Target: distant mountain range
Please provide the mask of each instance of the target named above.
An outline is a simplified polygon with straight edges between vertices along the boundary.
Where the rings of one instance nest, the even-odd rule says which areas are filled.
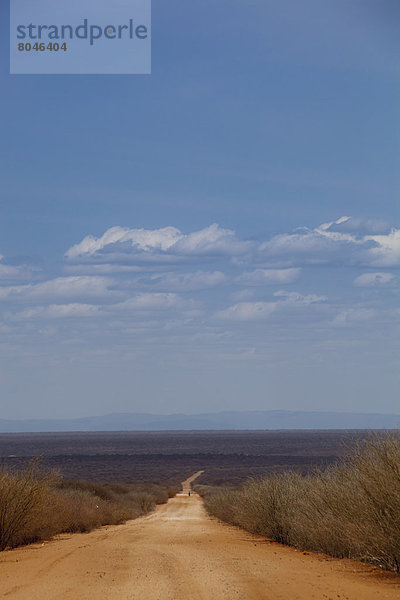
[[[191,414],[168,414],[164,415],[150,414],[117,413],[99,416],[71,419],[0,420],[0,433],[29,432],[115,431],[157,431],[180,430],[262,430],[299,429],[391,429],[400,427],[400,415],[388,414],[303,411],[293,411],[274,410],[270,411],[226,411],[215,413]]]

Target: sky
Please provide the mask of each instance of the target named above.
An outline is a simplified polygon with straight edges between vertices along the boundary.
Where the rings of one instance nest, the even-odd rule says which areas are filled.
[[[0,418],[76,417],[114,412],[193,413],[226,410],[307,410],[399,413],[399,282],[400,246],[399,179],[400,137],[400,4],[395,0],[222,0],[194,2],[152,0],[152,75],[9,75],[9,2],[0,0]]]

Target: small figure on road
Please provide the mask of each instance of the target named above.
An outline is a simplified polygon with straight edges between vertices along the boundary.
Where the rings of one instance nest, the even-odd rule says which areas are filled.
[[[191,494],[191,491],[189,491],[188,494],[189,498]]]

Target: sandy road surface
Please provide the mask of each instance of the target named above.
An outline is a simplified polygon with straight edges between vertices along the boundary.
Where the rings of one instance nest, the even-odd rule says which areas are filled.
[[[185,491],[150,515],[120,526],[110,526],[90,533],[61,536],[51,542],[14,550],[0,554],[0,597],[15,600],[229,600],[335,600],[340,599],[361,600],[400,599],[400,577],[378,574],[373,569],[357,563],[327,559],[323,556],[306,554],[264,540],[218,522],[207,517],[197,494],[187,495],[190,485],[188,480],[183,487]]]

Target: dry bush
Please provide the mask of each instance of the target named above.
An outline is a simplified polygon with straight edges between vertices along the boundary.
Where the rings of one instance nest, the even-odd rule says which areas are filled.
[[[344,518],[344,510],[354,512],[359,502],[356,490],[344,479],[343,467],[331,468],[325,472],[317,471],[303,479],[300,483],[291,516],[289,543],[299,548],[322,552],[337,557],[359,557],[359,548],[351,530],[351,523]]]
[[[145,514],[149,512],[154,509],[156,503],[153,495],[145,492],[134,492],[130,494],[131,502],[135,505],[140,509],[140,514]]]
[[[235,511],[237,523],[244,528],[255,533],[264,535],[281,543],[290,543],[290,537],[294,515],[294,510],[296,506],[302,485],[302,477],[298,474],[290,472],[279,475],[273,475],[264,479],[255,479],[248,481],[245,485],[242,493],[237,500]]]
[[[343,477],[347,490],[352,487],[351,499],[342,510],[344,519],[348,522],[352,537],[359,546],[360,559],[400,572],[400,432],[381,435],[375,434],[369,439],[359,443],[348,456],[343,465]]]
[[[114,490],[113,490],[111,485],[105,485],[95,482],[86,481],[80,480],[61,480],[57,487],[63,490],[77,490],[86,491],[93,495],[104,500],[112,500]]]
[[[94,482],[67,480],[63,481],[55,474],[42,473],[36,460],[23,471],[0,471],[0,550],[52,537],[55,533],[70,532],[87,532],[102,525],[111,524],[119,524],[147,513],[155,508],[155,504],[167,502],[168,498],[177,493],[174,489],[156,484],[102,484]]]
[[[135,486],[135,490],[137,494],[151,495],[153,499],[153,503],[159,504],[163,504],[167,502],[169,497],[167,488],[157,484],[143,484],[140,486]],[[143,499],[143,502],[146,503],[146,499]]]
[[[168,499],[171,498],[175,497],[176,495],[181,489],[176,486],[168,486],[166,492],[167,490]]]
[[[196,486],[196,491],[204,496],[205,505],[208,512],[221,520],[234,525],[237,525],[236,508],[236,504],[241,495],[238,491],[228,488],[222,488],[207,486]]]
[[[390,570],[400,572],[400,433],[396,432],[370,436],[348,450],[348,454],[338,465],[325,471],[317,471],[305,477],[290,472],[261,479],[248,481],[240,491],[207,489],[203,491],[206,507],[210,513],[225,521],[236,524],[250,531],[299,548],[319,551],[338,557],[348,557],[371,563]]]
[[[298,511],[299,519],[296,545],[318,550],[340,557],[353,557],[400,573],[400,439],[399,434],[388,433],[384,435],[375,434],[353,447],[339,465],[324,473],[318,473],[310,478],[307,493],[303,495]]]
[[[123,483],[109,483],[104,485],[104,487],[114,494],[119,495],[127,494],[130,491],[131,487],[129,484]]]
[[[59,527],[61,532],[86,532],[103,524],[99,507],[100,499],[86,490],[76,489],[69,489],[55,495],[58,506],[56,513]]]
[[[212,493],[222,489],[227,489],[225,485],[224,488],[221,487],[202,484],[196,484],[193,486],[193,490],[202,497],[205,498],[206,496],[210,496]]]
[[[13,547],[31,541],[35,538],[34,534],[30,534],[31,524],[37,517],[47,502],[55,476],[41,473],[38,469],[37,462],[33,461],[23,471],[0,471],[0,551],[8,547]]]

